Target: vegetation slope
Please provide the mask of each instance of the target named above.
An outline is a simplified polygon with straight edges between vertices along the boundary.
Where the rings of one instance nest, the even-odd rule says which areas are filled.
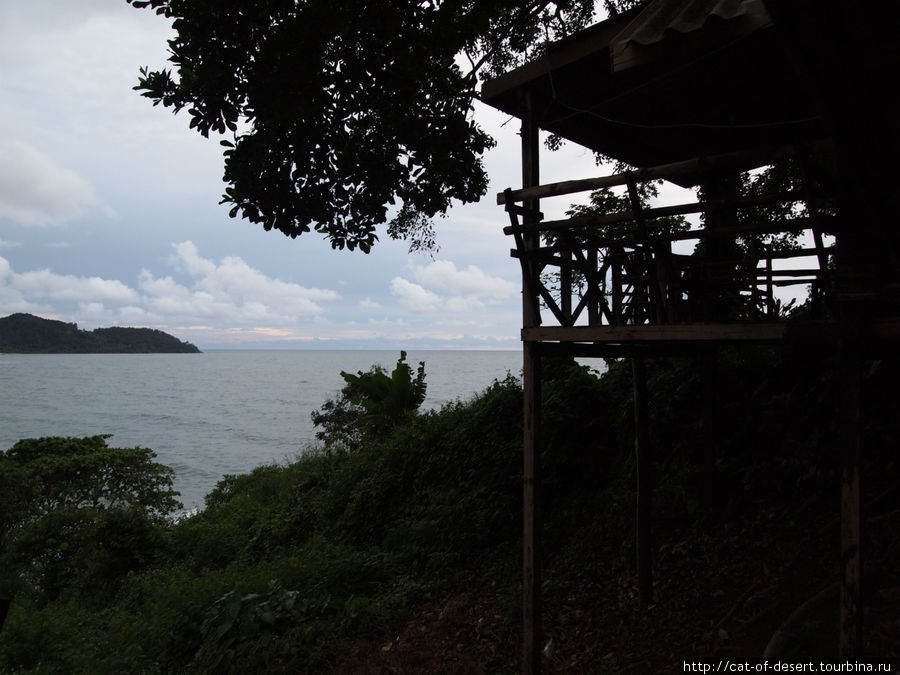
[[[249,474],[227,477],[208,495],[202,512],[173,521],[160,519],[148,495],[167,495],[164,480],[142,498],[84,512],[58,504],[52,522],[33,515],[4,519],[0,579],[14,602],[0,637],[0,672],[189,672],[508,673],[519,669],[522,390],[514,377],[496,382],[478,396],[429,413],[416,413],[425,371],[414,374],[401,358],[394,372],[345,373],[347,387],[319,411],[320,443],[288,464],[259,467]],[[611,673],[682,672],[684,660],[759,658],[774,634],[799,607],[806,607],[777,654],[787,660],[836,658],[837,600],[828,595],[839,569],[839,464],[842,398],[830,354],[760,348],[718,352],[716,490],[703,498],[701,405],[703,385],[698,359],[649,360],[655,481],[655,604],[642,610],[637,603],[633,550],[634,472],[630,365],[611,361],[602,376],[570,361],[545,360],[542,509],[544,534],[545,664],[547,672]],[[897,467],[896,364],[875,362],[865,378],[866,655],[882,662],[898,661],[900,601],[896,529],[900,522]],[[28,513],[29,496],[4,489],[5,513]],[[6,454],[0,472],[6,484],[30,485]],[[145,464],[145,472],[159,477],[161,469]]]

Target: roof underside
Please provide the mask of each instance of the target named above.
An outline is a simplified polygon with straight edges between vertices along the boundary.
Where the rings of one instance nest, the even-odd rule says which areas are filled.
[[[813,142],[826,136],[815,102],[792,69],[761,0],[657,0],[634,12],[612,18],[555,45],[541,58],[484,84],[482,98],[488,104],[516,117],[524,117],[526,93],[530,94],[540,128],[639,168],[699,157],[752,150],[764,151],[802,140]]]

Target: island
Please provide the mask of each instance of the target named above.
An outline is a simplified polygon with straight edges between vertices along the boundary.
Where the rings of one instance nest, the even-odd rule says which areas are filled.
[[[196,346],[157,329],[124,327],[97,328],[91,331],[79,329],[77,324],[48,319],[25,313],[15,313],[0,319],[0,353],[201,353]]]

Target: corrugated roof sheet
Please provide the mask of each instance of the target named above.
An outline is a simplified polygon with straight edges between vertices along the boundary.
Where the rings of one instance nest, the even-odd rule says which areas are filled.
[[[612,59],[614,72],[636,65],[642,48],[651,47],[674,35],[688,35],[702,29],[712,21],[728,22],[730,34],[736,29],[741,32],[749,32],[771,24],[771,20],[761,0],[655,0],[647,5],[618,36],[612,40]]]

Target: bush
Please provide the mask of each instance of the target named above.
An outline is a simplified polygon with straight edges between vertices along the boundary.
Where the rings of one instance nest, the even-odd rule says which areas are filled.
[[[105,435],[82,438],[55,437],[21,440],[0,457],[0,488],[6,507],[0,533],[0,566],[3,570],[0,592],[21,594],[39,602],[52,600],[67,590],[82,592],[93,600],[125,574],[141,569],[152,561],[161,548],[166,517],[180,505],[172,488],[173,470],[152,461],[156,454],[145,448],[124,449],[107,447]]]
[[[363,441],[379,440],[415,416],[426,396],[424,361],[420,362],[415,378],[409,365],[405,363],[406,351],[401,351],[400,358],[389,376],[382,367],[374,366],[367,372],[359,371],[356,376],[342,371],[341,375],[346,383],[337,399],[329,399],[319,411],[314,411],[311,415],[314,425],[323,429],[315,434],[318,439],[332,445],[343,444],[355,449]]]

